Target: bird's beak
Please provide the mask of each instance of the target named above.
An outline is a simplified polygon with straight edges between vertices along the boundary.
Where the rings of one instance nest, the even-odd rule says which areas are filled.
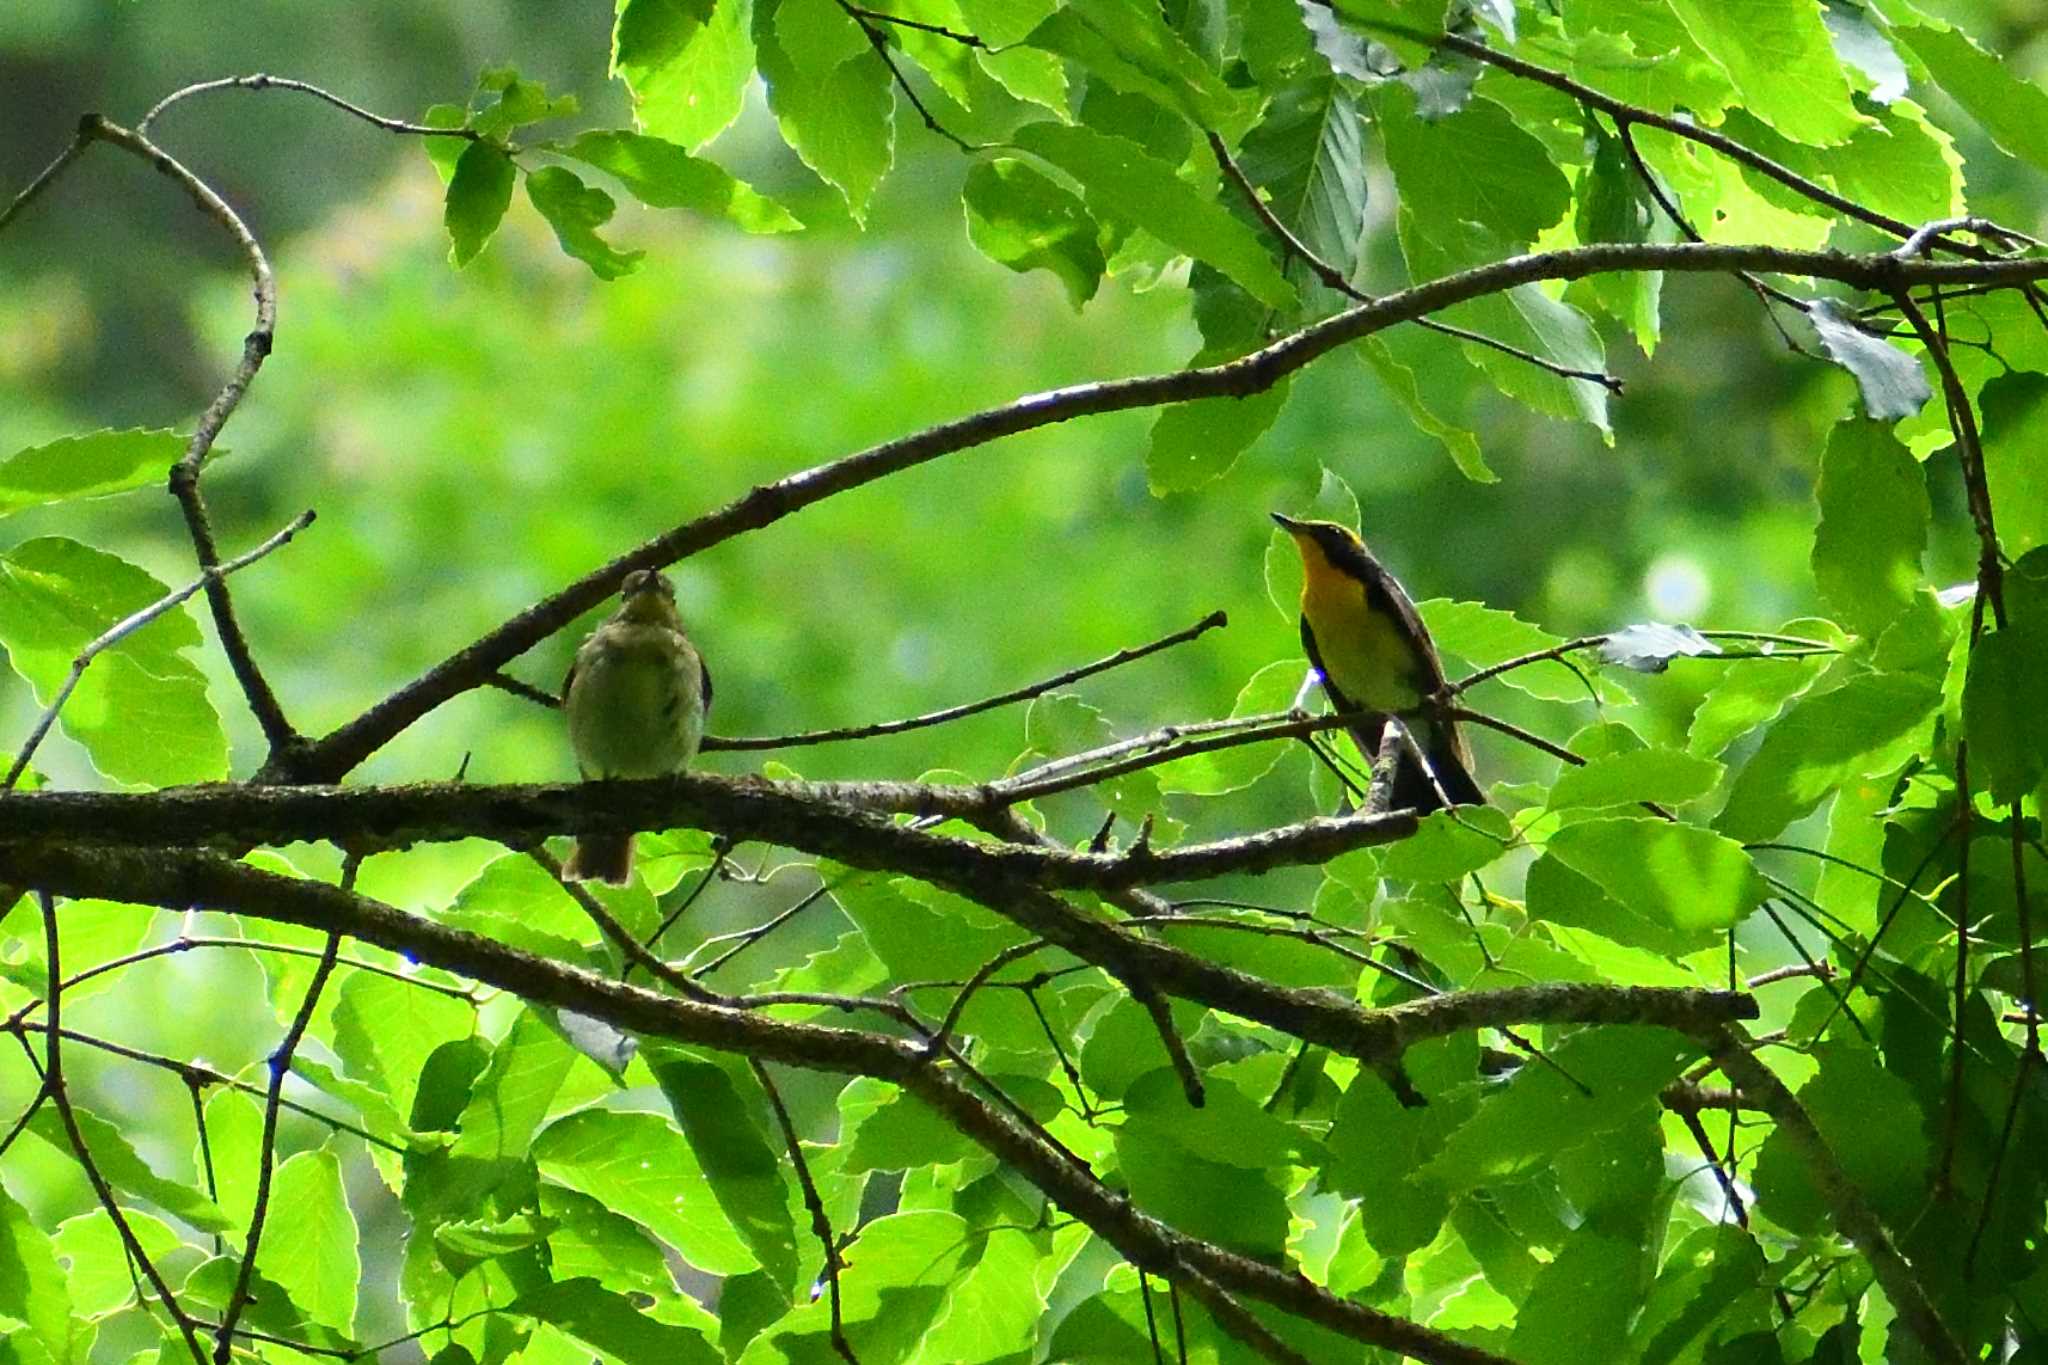
[[[1299,534],[1306,530],[1306,525],[1279,512],[1270,513],[1271,518],[1283,529],[1293,534]]]

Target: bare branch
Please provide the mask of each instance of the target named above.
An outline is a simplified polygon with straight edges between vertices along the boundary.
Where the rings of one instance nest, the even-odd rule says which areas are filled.
[[[1140,646],[1122,649],[1106,657],[1034,683],[993,696],[904,719],[839,728],[815,730],[782,736],[752,737],[705,737],[703,751],[777,749],[884,736],[941,724],[1028,699],[1193,640],[1208,631],[1228,625],[1227,614],[1218,609],[1192,625]]]
[[[2048,259],[2005,259],[1976,262],[1899,262],[1887,254],[1856,256],[1742,244],[1602,244],[1520,256],[1424,283],[1313,323],[1237,360],[1170,373],[1084,384],[1030,396],[913,433],[754,488],[725,506],[648,541],[529,607],[291,758],[274,760],[260,775],[264,781],[336,781],[398,734],[453,696],[483,684],[505,664],[611,596],[628,572],[671,564],[747,531],[758,530],[815,503],[925,463],[1012,435],[1080,417],[1206,398],[1255,394],[1343,345],[1462,302],[1540,280],[1570,280],[1613,271],[1647,270],[1718,273],[1749,269],[1819,277],[1860,288],[1886,290],[1902,284],[2019,284],[2048,277]]]
[[[150,108],[136,124],[136,132],[146,135],[153,122],[171,106],[196,95],[228,89],[293,91],[308,94],[365,122],[392,133],[428,137],[447,137],[470,141],[480,140],[481,134],[471,128],[439,128],[380,115],[308,82],[260,73],[215,79],[189,85],[171,93]]]
[[[268,258],[241,218],[211,187],[139,132],[126,129],[98,116],[89,116],[80,126],[94,138],[136,155],[185,190],[202,212],[227,232],[244,258],[253,281],[256,322],[245,338],[241,358],[195,426],[182,457],[171,471],[169,486],[182,511],[201,571],[217,570],[220,560],[210,520],[198,486],[201,469],[217,438],[272,349],[276,318],[276,290]],[[302,742],[254,661],[222,577],[216,573],[205,578],[205,590],[222,646],[248,703],[265,735],[273,760]]]

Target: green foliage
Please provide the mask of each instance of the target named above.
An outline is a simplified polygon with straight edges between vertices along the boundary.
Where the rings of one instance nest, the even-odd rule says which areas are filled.
[[[1527,1362],[1925,1359],[1844,1191],[1876,1216],[1970,1359],[2039,1352],[2047,1115],[2024,1012],[2048,915],[2040,835],[2048,756],[2048,343],[2027,297],[1965,286],[1915,297],[1954,347],[1935,355],[1882,293],[1771,271],[1790,356],[1736,283],[1646,272],[1542,275],[1430,314],[1465,335],[1386,329],[1305,370],[1274,367],[1369,299],[1525,254],[1685,240],[1864,253],[1898,245],[1867,218],[2039,220],[2048,118],[2022,16],[1981,3],[1433,0],[916,0],[872,10],[820,0],[618,0],[608,54],[521,43],[521,66],[617,78],[568,95],[503,66],[426,113],[434,174],[324,201],[334,227],[273,242],[286,320],[207,487],[224,545],[288,508],[318,504],[322,528],[235,600],[293,721],[314,738],[539,597],[728,498],[778,516],[791,472],[988,407],[1132,375],[1246,362],[1244,390],[1007,437],[691,555],[672,571],[719,679],[719,733],[772,733],[902,715],[1003,689],[1227,607],[1228,633],[958,726],[804,751],[805,773],[985,783],[1142,736],[1217,741],[1296,702],[1298,558],[1269,507],[1353,524],[1413,588],[1451,679],[1513,665],[1456,697],[1490,804],[1430,815],[1398,843],[1183,887],[1148,934],[1292,1005],[1434,1008],[1445,994],[1583,988],[1609,1023],[1472,1020],[1367,1062],[1191,998],[1156,1013],[1094,964],[1034,936],[953,885],[675,830],[641,836],[640,882],[593,892],[624,928],[753,1016],[809,1027],[803,1068],[664,1041],[465,982],[354,940],[306,1020],[275,1151],[263,1152],[265,1060],[304,997],[324,935],[297,924],[160,919],[113,901],[60,903],[66,1058],[82,1141],[140,1243],[202,1318],[227,1310],[267,1155],[266,1234],[242,1320],[266,1359],[418,1348],[446,1365],[603,1360],[801,1362],[880,1361],[1148,1360],[1252,1358],[1162,1261],[1141,1277],[1107,1236],[901,1081],[918,1065],[1000,1096],[1001,1121],[1148,1218],[1469,1346]],[[8,458],[0,463],[0,630],[24,730],[93,639],[197,573],[168,505],[108,497],[159,483],[186,440],[44,358],[90,330],[62,283],[0,298]],[[4,1074],[16,1135],[0,1197],[0,1337],[22,1361],[176,1360],[40,1079],[50,969],[34,897],[0,917],[0,1007],[35,1058]],[[37,760],[56,785],[212,783],[264,761],[237,682],[179,606],[92,661]],[[1321,743],[1222,743],[1017,809],[1048,846],[1118,854],[1346,816],[1363,757],[1335,730]],[[526,851],[467,840],[379,850],[354,872],[359,892],[566,969],[653,986]],[[365,780],[539,781],[570,772],[555,712],[475,689],[374,757]],[[1799,1114],[1728,1081],[1703,1038],[1657,1026],[1626,986],[1748,990]],[[241,280],[202,301],[198,385],[249,328]],[[1246,1296],[1245,1306],[1306,1359],[1353,1359],[1365,1347]],[[1944,360],[1983,430],[1982,488],[1934,387]],[[858,1028],[902,1067],[850,1077],[822,1036]],[[248,854],[282,876],[337,881],[331,848]],[[507,667],[551,686],[580,625]],[[1678,133],[1578,101],[1562,80],[1681,121]],[[1143,900],[1071,893],[1074,914],[1121,922]],[[95,252],[92,298],[118,297],[124,253]],[[1557,72],[1547,85],[1461,50],[1472,43]],[[1785,174],[1729,159],[1684,128],[1731,137]],[[1948,238],[2024,258],[2023,242],[1969,227]],[[906,1011],[973,1065],[922,1054]],[[709,770],[794,775],[728,751]],[[634,999],[697,1021],[725,1004]],[[1787,175],[1870,210],[1859,222]],[[190,264],[128,252],[181,284]],[[159,1065],[99,1045],[136,1035]],[[455,89],[437,58],[415,88]]]

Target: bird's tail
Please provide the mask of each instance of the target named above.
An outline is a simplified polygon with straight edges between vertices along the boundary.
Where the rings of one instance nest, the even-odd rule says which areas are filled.
[[[1405,745],[1397,760],[1386,808],[1390,810],[1413,809],[1424,815],[1445,807],[1444,797],[1449,797],[1449,805],[1484,805],[1486,799],[1472,775],[1454,727],[1447,721],[1416,721],[1412,732],[1427,758],[1430,771],[1425,772],[1413,749]],[[1363,753],[1376,756],[1380,733],[1376,727],[1369,736],[1362,730],[1352,731]]]
[[[564,867],[563,875],[566,880],[597,880],[616,885],[623,885],[630,881],[633,856],[633,837],[630,833],[620,834],[585,834],[577,839],[570,857]]]

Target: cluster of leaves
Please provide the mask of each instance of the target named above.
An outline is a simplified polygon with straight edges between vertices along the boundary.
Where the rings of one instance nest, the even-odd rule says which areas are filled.
[[[1786,623],[1775,641],[1674,665],[1718,672],[1682,746],[1651,744],[1630,723],[1630,690],[1574,653],[1499,676],[1569,738],[1558,777],[1327,865],[1285,906],[1187,906],[1166,939],[1268,981],[1386,1005],[1432,992],[1530,983],[1717,985],[1787,961],[1804,968],[1761,991],[1777,1069],[1972,1354],[2048,1322],[2041,1070],[2016,1023],[2048,901],[2039,825],[2048,760],[2048,498],[2040,484],[2048,345],[2018,293],[1945,299],[1946,359],[1983,435],[1982,481],[2005,557],[1998,606],[1927,583],[1928,456],[1954,457],[1919,360],[1846,300],[1799,309],[1863,394],[1821,454],[1813,574],[1829,616]],[[640,201],[787,232],[798,216],[702,157],[758,70],[786,140],[859,219],[892,161],[897,99],[976,148],[961,197],[973,243],[1006,267],[1050,270],[1082,305],[1108,275],[1189,284],[1205,363],[1241,355],[1347,302],[1240,200],[1219,145],[1300,244],[1362,291],[1371,155],[1392,171],[1405,267],[1423,280],[1533,249],[1677,236],[1660,194],[1708,241],[1868,246],[1868,224],[1662,128],[1626,125],[1441,41],[1469,33],[1643,111],[1685,113],[1868,210],[1915,223],[1967,210],[1953,136],[1907,90],[1936,86],[2012,154],[2048,167],[2048,103],[1959,31],[1899,0],[1852,6],[1570,0],[1560,7],[1405,2],[917,0],[887,15],[827,0],[625,0],[612,62],[634,94],[637,127],[515,143],[514,134],[574,111],[512,71],[487,72],[469,106],[429,112],[456,264],[484,249],[519,180],[568,253],[608,280],[639,259],[602,238],[615,202],[560,161],[608,175]],[[412,1225],[397,1280],[410,1325],[443,1360],[829,1360],[835,1308],[862,1360],[1143,1359],[1177,1331],[1216,1359],[1250,1355],[1193,1303],[1158,1307],[1144,1279],[1025,1180],[884,1081],[790,1085],[810,1192],[795,1176],[775,1097],[741,1058],[665,1045],[623,1047],[600,1030],[369,951],[343,966],[291,1066],[310,1098],[348,1123],[278,1163],[248,1328],[320,1351],[356,1352],[362,1239],[340,1159],[361,1149]],[[1378,1073],[1244,1020],[1178,1003],[1173,1020],[1207,1087],[1191,1109],[1149,1011],[1091,966],[1050,951],[995,974],[955,1022],[973,1064],[1074,1155],[1173,1227],[1517,1360],[1840,1360],[1914,1349],[1839,1220],[1839,1193],[1793,1136],[1745,1107],[1715,1151],[1695,1103],[1710,1076],[1695,1040],[1653,1028],[1551,1030],[1536,1061],[1490,1051],[1476,1032],[1412,1049],[1413,1108]],[[803,952],[754,951],[719,968],[719,990],[899,997],[932,1019],[1023,930],[929,884],[818,863],[763,869],[755,895],[801,886]],[[1536,412],[1608,426],[1603,326],[1655,349],[1660,282],[1632,274],[1474,299],[1442,319],[1514,349],[1425,335],[1369,338],[1358,350],[1375,375],[1469,476],[1489,477],[1476,440],[1431,402],[1443,366],[1468,362]],[[206,1098],[196,1180],[164,1174],[110,1121],[80,1112],[85,1141],[131,1223],[193,1314],[226,1309],[237,1265],[205,1241],[247,1233],[263,1123],[256,1100],[230,1087]],[[109,779],[152,786],[225,777],[226,747],[190,658],[198,630],[174,611],[97,660],[61,719]],[[18,1353],[69,1363],[138,1303],[106,1212],[49,1220],[4,1197],[0,1303]],[[85,643],[168,589],[104,551],[45,537],[0,557],[0,644],[46,702]],[[535,861],[508,853],[426,914],[550,958],[616,975],[624,965]],[[167,433],[103,433],[22,452],[0,466],[0,511],[155,483],[183,446]],[[1102,805],[1168,844],[1230,797],[1285,780],[1270,748],[1183,758],[1097,789]],[[1287,402],[1284,382],[1257,396],[1171,406],[1153,430],[1151,484],[1185,492],[1219,477]],[[603,897],[626,930],[649,939],[716,860],[703,836],[651,837],[639,885]],[[1500,611],[1436,601],[1424,613],[1446,655],[1478,669],[1567,644]],[[63,971],[73,978],[136,952],[147,918],[75,902],[62,911]],[[1115,740],[1109,720],[1077,696],[1034,705],[1021,766]],[[313,972],[301,954],[261,952],[277,1019],[296,1013]],[[26,1018],[48,985],[39,945],[7,958],[3,1003]],[[1355,1359],[1357,1344],[1260,1308],[1262,1321],[1309,1359]],[[1300,674],[1289,659],[1246,680],[1239,716],[1284,710]],[[731,947],[699,913],[660,947],[699,966]],[[1292,553],[1276,538],[1266,571],[1276,602],[1292,598]],[[71,1136],[41,1107],[22,1133],[67,1152]],[[1325,512],[1355,521],[1348,490],[1330,478]],[[66,989],[67,1004],[119,984],[112,971]],[[311,951],[319,939],[266,926],[268,943]],[[785,1016],[836,1021],[827,1005],[780,1005]],[[1343,799],[1321,768],[1312,794],[1326,810]],[[39,944],[25,900],[6,930]]]

